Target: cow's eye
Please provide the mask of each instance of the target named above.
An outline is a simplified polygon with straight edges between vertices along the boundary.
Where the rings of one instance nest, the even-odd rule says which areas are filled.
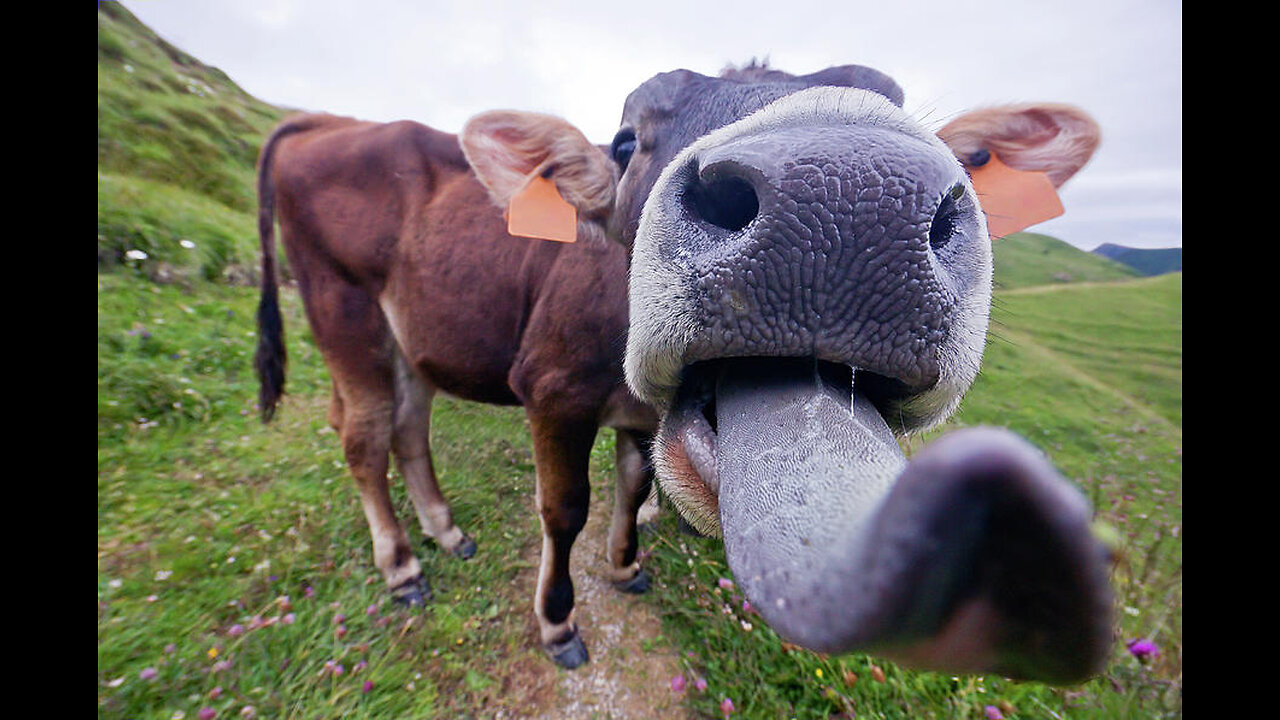
[[[634,131],[628,128],[624,128],[618,132],[613,141],[611,147],[611,156],[619,166],[621,170],[625,170],[635,150],[637,142]]]

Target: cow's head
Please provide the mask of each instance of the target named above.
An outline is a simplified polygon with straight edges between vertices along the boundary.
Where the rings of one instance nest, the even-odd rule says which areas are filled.
[[[906,462],[896,438],[946,420],[977,375],[987,332],[993,266],[986,221],[967,169],[995,155],[1011,167],[1044,172],[1059,185],[1087,161],[1097,143],[1097,126],[1079,110],[1057,105],[993,108],[959,118],[935,135],[901,110],[902,91],[889,77],[868,68],[848,65],[800,77],[756,69],[713,78],[684,70],[658,75],[630,94],[610,154],[619,177],[607,222],[608,235],[631,248],[631,317],[625,365],[632,390],[663,413],[655,459],[664,492],[697,529],[723,537],[730,566],[753,604],[784,638],[820,651],[870,650],[921,666],[1068,682],[1088,677],[1104,659],[1110,638],[1110,601],[1104,551],[1090,534],[1090,509],[1034,449],[1001,430],[973,429],[948,434]],[[495,175],[493,154],[474,151],[512,134],[509,114],[478,117],[464,132],[463,142],[482,180]],[[585,176],[558,178],[554,169],[566,160],[543,159],[567,198]],[[563,122],[560,137],[574,136],[580,155],[599,153]],[[532,126],[555,122],[542,116],[525,116]]]

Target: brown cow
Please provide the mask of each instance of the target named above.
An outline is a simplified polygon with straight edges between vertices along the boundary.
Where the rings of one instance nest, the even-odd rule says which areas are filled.
[[[328,421],[337,429],[372,534],[375,564],[399,601],[418,605],[431,596],[429,586],[390,502],[387,477],[390,454],[395,456],[425,534],[456,555],[469,558],[476,546],[454,523],[432,468],[429,427],[432,398],[437,391],[479,402],[524,406],[532,431],[544,546],[534,603],[544,645],[560,664],[572,668],[588,659],[572,617],[573,589],[569,572],[570,549],[588,514],[588,456],[599,426],[617,428],[617,488],[608,549],[612,578],[620,589],[641,593],[649,581],[637,563],[636,513],[651,487],[647,451],[657,417],[624,386],[621,361],[627,323],[626,250],[591,234],[610,207],[615,178],[609,158],[599,150],[566,158],[547,152],[541,161],[554,168],[562,193],[581,209],[583,236],[574,245],[512,237],[470,169],[456,137],[412,122],[379,124],[310,113],[285,120],[265,143],[259,163],[260,229],[263,259],[258,366],[263,417],[270,420],[283,390],[285,356],[277,297],[273,223],[278,211],[281,236],[316,340],[331,374],[333,389]]]
[[[1033,447],[1004,430],[974,427],[946,435],[906,461],[895,437],[937,425],[951,414],[978,373],[987,331],[992,279],[991,243],[981,203],[996,199],[976,187],[977,167],[995,158],[1060,185],[1087,162],[1098,142],[1098,125],[1076,108],[1052,104],[995,108],[958,121],[936,134],[902,111],[903,92],[893,80],[870,68],[845,65],[798,77],[760,67],[712,78],[685,70],[657,75],[629,95],[611,151],[618,169],[598,171],[602,183],[621,172],[607,232],[631,250],[627,379],[633,390],[663,414],[653,457],[663,488],[691,523],[724,539],[728,563],[753,605],[783,638],[822,652],[873,651],[916,665],[1062,682],[1080,681],[1098,668],[1109,652],[1111,607],[1106,548],[1090,534],[1090,507]],[[499,111],[474,118],[461,134],[468,156],[500,205],[534,173],[557,173],[539,160],[549,148],[577,142],[582,157],[596,154],[569,125],[542,116]]]

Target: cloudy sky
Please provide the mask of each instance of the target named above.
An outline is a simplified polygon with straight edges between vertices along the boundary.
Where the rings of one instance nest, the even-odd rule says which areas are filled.
[[[1066,215],[1033,228],[1089,250],[1106,241],[1142,248],[1182,245],[1182,5],[1178,0],[770,0],[632,0],[622,3],[557,0],[125,0],[124,5],[166,40],[227,73],[251,94],[273,104],[380,120],[413,119],[455,133],[470,115],[489,109],[512,108],[554,113],[575,122],[593,142],[607,143],[616,131],[625,95],[653,74],[682,67],[710,75],[757,57],[789,72],[806,73],[836,64],[861,63],[889,73],[906,89],[906,109],[935,129],[967,108],[1037,100],[1073,103],[1091,112],[1103,128],[1103,144],[1092,163],[1062,189]]]

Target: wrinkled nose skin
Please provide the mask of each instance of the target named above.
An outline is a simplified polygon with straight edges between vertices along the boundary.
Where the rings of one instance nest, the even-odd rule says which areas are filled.
[[[924,456],[927,464],[907,463],[894,436],[937,424],[949,416],[977,374],[986,335],[992,263],[985,222],[965,172],[946,146],[879,95],[852,89],[817,88],[791,95],[688,146],[663,170],[643,211],[633,249],[627,378],[637,395],[664,410],[657,462],[665,491],[696,528],[723,537],[730,566],[754,605],[782,637],[820,651],[877,650],[920,666],[1073,683],[1095,671],[1107,651],[1110,598],[1103,551],[1090,535],[1088,504],[1026,442],[1000,430],[971,433]]]
[[[933,423],[951,409],[978,370],[990,295],[990,253],[983,220],[962,167],[939,140],[903,123],[901,113],[886,100],[866,91],[844,90],[836,95],[846,112],[780,120],[784,127],[743,121],[704,138],[676,158],[655,187],[643,217],[633,259],[633,342],[628,351],[629,375],[638,393],[662,406],[671,399],[683,368],[701,360],[748,356],[809,357],[852,366],[914,401],[909,406],[893,408],[902,430]],[[871,106],[864,124],[849,124],[849,107]]]
[[[689,348],[692,357],[804,355],[843,362],[923,388],[938,378],[937,359],[925,350],[941,343],[955,294],[938,279],[929,239],[931,221],[946,193],[964,181],[957,167],[918,141],[881,128],[797,128],[743,139],[714,149],[701,158],[701,171],[684,186],[683,210],[697,240],[682,248],[659,244],[659,253],[686,251],[704,333]],[[740,231],[733,228],[756,205],[758,212]]]

